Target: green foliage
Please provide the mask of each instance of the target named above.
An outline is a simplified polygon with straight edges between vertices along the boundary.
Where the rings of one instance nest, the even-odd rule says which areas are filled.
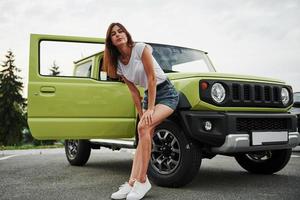
[[[26,99],[23,98],[21,92],[23,88],[23,83],[21,82],[21,78],[16,74],[21,71],[15,66],[14,61],[15,61],[13,52],[9,50],[5,56],[6,58],[2,65],[2,69],[0,72],[0,145],[8,146],[7,145],[19,146],[22,144],[33,144],[34,146],[47,145],[53,145],[55,142],[55,140],[37,140],[32,137],[30,130],[27,123],[27,106]],[[51,68],[52,75],[57,76],[60,72],[57,70],[59,69],[54,60],[52,70]]]
[[[15,66],[14,61],[15,61],[13,52],[10,49],[5,56],[6,58],[2,65],[2,69],[0,72],[0,134],[0,145],[17,145],[21,143],[22,139],[22,131],[27,125],[26,119],[24,114],[26,107],[26,101],[23,97],[21,93],[23,88],[23,84],[20,80],[22,79],[16,74],[21,71]]]
[[[53,64],[51,68],[50,69],[50,75],[55,76],[59,75],[60,74],[59,67],[56,63],[57,62],[53,61]]]

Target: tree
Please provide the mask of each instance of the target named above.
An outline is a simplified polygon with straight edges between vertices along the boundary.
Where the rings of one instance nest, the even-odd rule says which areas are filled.
[[[17,145],[21,143],[22,139],[22,132],[23,128],[27,125],[24,113],[26,106],[26,101],[23,97],[21,93],[23,88],[23,84],[20,80],[22,79],[17,75],[21,70],[16,67],[14,63],[15,59],[13,58],[15,57],[12,51],[8,49],[7,55],[5,55],[6,59],[1,66],[3,68],[0,72],[0,144],[5,145]]]
[[[59,67],[56,63],[54,59],[52,67],[50,69],[50,75],[55,76],[59,75],[60,74]]]

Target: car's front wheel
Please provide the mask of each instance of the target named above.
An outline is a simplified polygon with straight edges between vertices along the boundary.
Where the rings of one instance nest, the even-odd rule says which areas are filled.
[[[262,151],[250,153],[236,155],[235,158],[241,167],[242,167],[246,170],[252,173],[263,174],[272,174],[277,172],[284,168],[286,166],[290,159],[292,150],[290,149],[284,149],[280,150],[276,150]]]
[[[149,178],[157,185],[167,187],[178,187],[183,186],[191,182],[198,172],[201,164],[201,152],[198,146],[191,141],[176,124],[170,121],[166,121],[157,126],[152,140],[152,150],[151,159],[149,164],[148,173]]]
[[[91,149],[90,142],[87,140],[65,140],[65,150],[66,156],[68,160],[71,165],[80,166],[81,166],[85,165],[88,160],[90,156]]]

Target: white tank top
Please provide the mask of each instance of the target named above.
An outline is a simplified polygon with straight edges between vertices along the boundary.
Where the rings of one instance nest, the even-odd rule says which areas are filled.
[[[144,49],[146,45],[148,47],[152,54],[152,48],[150,45],[143,43],[135,43],[134,47],[132,49],[131,56],[129,61],[127,65],[125,65],[118,59],[117,75],[124,75],[126,79],[146,89],[148,89],[148,79],[144,69],[144,66],[141,58]],[[157,82],[157,85],[163,82],[167,79],[167,77],[153,56],[152,57],[154,69],[154,70]]]

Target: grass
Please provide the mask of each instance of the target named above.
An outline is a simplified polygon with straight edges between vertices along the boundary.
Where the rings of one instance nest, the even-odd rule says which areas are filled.
[[[58,143],[57,143],[53,145],[41,145],[37,146],[32,144],[28,144],[17,146],[0,146],[0,150],[20,150],[35,149],[39,149],[56,148],[60,148],[64,147],[64,144]]]

